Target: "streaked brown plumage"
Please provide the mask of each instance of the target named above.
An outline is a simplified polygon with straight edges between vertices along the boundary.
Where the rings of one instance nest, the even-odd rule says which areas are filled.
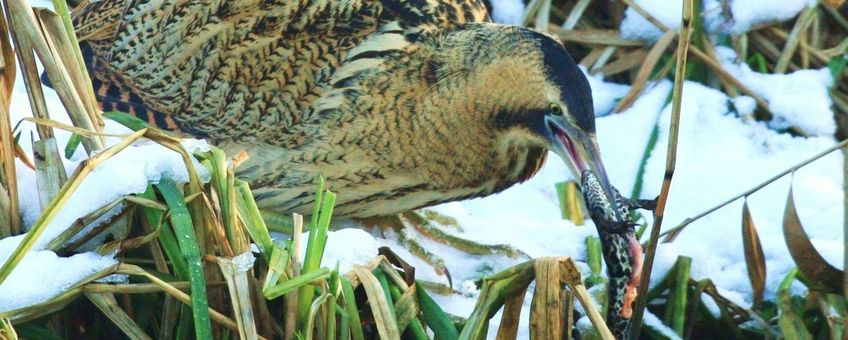
[[[489,23],[485,7],[477,0],[337,0],[178,0],[174,1],[104,0],[82,3],[73,14],[103,106],[132,112],[158,126],[209,139],[231,153],[246,150],[252,158],[238,170],[240,176],[250,180],[260,205],[286,213],[311,211],[316,176],[323,175],[332,190],[338,193],[337,214],[354,217],[386,215],[447,201],[488,195],[530,178],[544,162],[547,149],[557,150],[577,168],[598,164],[590,92],[586,81],[562,46],[551,38],[526,29]],[[559,134],[568,135],[569,141],[559,140]],[[556,115],[557,124],[547,120]],[[561,125],[559,133],[551,126]]]
[[[619,264],[607,264],[612,268],[629,268],[635,255],[628,243],[607,240],[633,240],[613,227],[629,221],[609,202],[619,202],[602,166],[595,136],[591,93],[587,80],[560,43],[548,36],[526,29],[489,23],[487,11],[479,0],[105,0],[82,2],[72,15],[103,108],[131,112],[157,126],[208,139],[232,154],[245,150],[251,158],[239,168],[239,176],[250,181],[259,204],[283,213],[310,213],[317,176],[323,175],[331,189],[338,193],[335,214],[350,217],[384,216],[443,202],[488,195],[530,178],[542,165],[549,149],[558,154],[577,176],[587,170],[594,174],[590,206],[606,207],[594,213],[605,248]],[[626,306],[623,288],[613,290],[616,307]],[[616,282],[634,282],[623,275]]]

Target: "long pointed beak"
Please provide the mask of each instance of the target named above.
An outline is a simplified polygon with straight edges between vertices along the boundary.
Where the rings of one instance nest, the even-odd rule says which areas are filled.
[[[566,122],[562,117],[554,116],[546,116],[546,124],[550,132],[549,137],[553,146],[554,152],[558,154],[569,167],[575,176],[579,180],[585,170],[590,170],[596,175],[608,202],[615,205],[617,201],[614,189],[609,180],[602,161],[599,148],[594,135],[586,132]],[[614,209],[617,221],[624,221],[618,209]]]

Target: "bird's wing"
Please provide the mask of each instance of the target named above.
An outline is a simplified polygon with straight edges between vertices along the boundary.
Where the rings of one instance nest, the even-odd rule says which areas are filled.
[[[462,23],[488,21],[488,14],[482,0],[129,0],[84,0],[73,12],[74,23],[100,99],[104,106],[131,112],[162,128],[190,130],[190,134],[226,137],[234,131],[262,128],[270,118],[277,129],[285,130],[297,124],[305,108],[321,96],[321,88],[343,64],[349,51],[354,51],[362,57],[379,57],[381,51],[398,49],[397,39],[374,39],[373,35],[388,32],[405,34],[453,27]]]

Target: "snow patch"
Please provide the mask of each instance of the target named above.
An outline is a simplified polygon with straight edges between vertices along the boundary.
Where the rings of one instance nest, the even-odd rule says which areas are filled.
[[[493,20],[498,23],[516,25],[521,25],[523,21],[523,15],[526,8],[522,0],[491,0],[492,9],[491,14]]]
[[[735,52],[728,47],[718,46],[717,52],[725,69],[766,100],[775,119],[770,124],[773,128],[782,129],[790,127],[796,127],[806,133],[816,136],[830,136],[835,133],[836,127],[829,89],[833,84],[833,78],[829,69],[825,68],[816,70],[806,69],[787,74],[765,74],[752,71],[747,64],[737,62]]]
[[[118,263],[112,256],[101,256],[93,252],[78,254],[68,258],[58,257],[53,251],[37,251],[28,253],[7,279],[0,286],[0,304],[0,313],[6,312],[44,302],[70,288],[81,280]],[[16,245],[23,237],[6,238],[0,241],[0,263],[4,263],[10,252],[8,245]]]
[[[703,0],[702,11],[703,21],[706,30],[712,32],[738,34],[748,31],[752,26],[769,21],[784,21],[795,17],[805,8],[816,4],[817,0],[783,0],[779,1],[767,0]],[[655,0],[634,0],[637,4],[648,12],[669,29],[674,30],[680,27],[683,1]],[[656,40],[662,35],[661,31],[632,8],[627,8],[620,27],[623,38],[632,39]]]
[[[619,100],[627,94],[631,86],[603,81],[604,75],[599,73],[594,75],[589,74],[584,66],[578,66],[586,76],[592,91],[593,104],[594,112],[597,117],[608,115],[615,107]]]

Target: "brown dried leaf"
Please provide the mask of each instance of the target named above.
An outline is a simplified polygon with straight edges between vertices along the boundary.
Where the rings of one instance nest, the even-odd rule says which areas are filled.
[[[754,305],[757,306],[762,300],[765,285],[766,275],[766,264],[760,240],[746,201],[743,206],[742,227],[742,235],[746,265],[753,292]]]
[[[790,186],[783,222],[784,235],[789,251],[799,270],[803,275],[806,280],[805,282],[810,289],[823,292],[840,294],[839,288],[842,284],[843,272],[829,264],[818,252],[812,244],[803,228],[795,207],[792,188]]]
[[[822,2],[826,5],[835,9],[837,9],[842,6],[845,2],[845,0],[825,0]]]

